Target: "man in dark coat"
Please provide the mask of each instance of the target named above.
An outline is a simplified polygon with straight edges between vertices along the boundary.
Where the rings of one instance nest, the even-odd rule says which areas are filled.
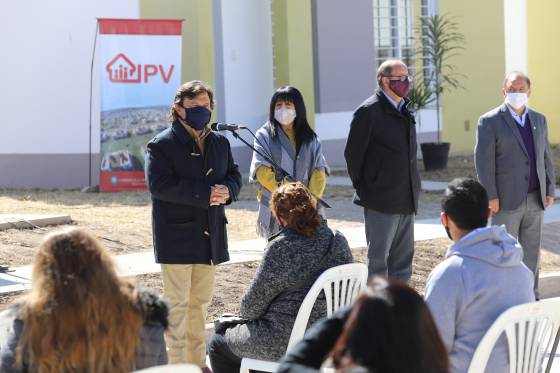
[[[156,262],[161,263],[165,294],[170,300],[171,308],[166,339],[170,363],[193,363],[206,370],[204,328],[207,309],[213,294],[215,265],[229,260],[227,246],[226,219],[224,205],[236,200],[241,186],[241,175],[232,157],[229,141],[223,136],[207,129],[213,107],[213,93],[210,87],[200,81],[192,81],[182,85],[176,94],[171,114],[174,120],[171,128],[164,130],[148,143],[146,159],[146,178],[152,198],[152,223],[154,247]]]
[[[378,91],[358,107],[354,114],[344,153],[350,178],[356,191],[354,203],[364,207],[366,237],[368,248],[368,266],[370,275],[375,274],[392,277],[405,282],[409,280],[412,272],[412,261],[414,249],[414,215],[417,210],[420,180],[416,162],[417,147],[414,115],[407,108],[407,97],[409,86],[409,77],[406,65],[399,60],[388,60],[381,64],[377,72]]]

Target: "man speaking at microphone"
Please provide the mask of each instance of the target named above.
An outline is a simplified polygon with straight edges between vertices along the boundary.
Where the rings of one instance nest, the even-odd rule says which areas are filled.
[[[176,93],[170,112],[172,126],[157,135],[147,144],[146,165],[146,179],[152,198],[152,227],[155,258],[161,265],[165,296],[169,298],[171,307],[166,338],[170,363],[193,363],[206,370],[204,328],[207,309],[212,297],[214,286],[215,265],[229,260],[227,246],[226,219],[224,206],[236,200],[241,187],[241,175],[233,159],[228,138],[207,129],[214,105],[212,89],[203,82],[196,80],[183,84]]]

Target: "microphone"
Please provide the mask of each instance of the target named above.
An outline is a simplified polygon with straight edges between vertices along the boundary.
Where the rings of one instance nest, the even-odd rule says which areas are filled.
[[[234,124],[229,124],[219,123],[215,122],[217,123],[212,123],[210,127],[212,131],[233,131],[241,129],[245,129],[247,127]]]

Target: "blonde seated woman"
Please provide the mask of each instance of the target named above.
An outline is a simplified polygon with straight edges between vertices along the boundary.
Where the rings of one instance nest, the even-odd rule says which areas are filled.
[[[0,314],[0,372],[125,372],[167,363],[167,354],[163,335],[167,324],[168,308],[158,295],[147,290],[139,290],[127,281],[119,279],[110,256],[91,235],[79,229],[73,228],[48,235],[39,247],[34,261],[32,275],[32,288],[29,294]]]

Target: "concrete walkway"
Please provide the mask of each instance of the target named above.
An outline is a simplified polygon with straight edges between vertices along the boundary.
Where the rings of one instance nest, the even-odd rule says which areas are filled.
[[[132,276],[160,272],[160,266],[155,263],[152,250],[130,254],[120,255],[115,257],[119,270],[119,274],[123,276]],[[224,265],[258,260],[262,258],[265,241],[260,239],[230,242],[230,261]],[[11,268],[9,272],[0,273],[0,294],[17,291],[21,291],[29,288],[31,276],[31,265]],[[556,243],[560,242],[560,204],[555,204],[545,212],[543,235],[543,244],[547,242]],[[417,220],[415,224],[415,241],[419,241],[438,238],[446,237],[445,231],[441,225],[439,218]],[[25,228],[47,224],[51,224],[58,219],[63,224],[71,219],[67,216],[50,216],[44,221],[33,219],[33,216],[12,216],[9,220],[7,215],[0,215],[0,228],[3,222],[12,229],[16,223],[25,224]],[[363,226],[344,228],[340,231],[345,235],[352,249],[362,248],[366,247],[365,233]],[[447,182],[422,181],[422,190],[435,191],[440,191],[445,189]],[[331,176],[328,180],[330,185],[351,186],[350,178],[342,176]],[[556,252],[556,248],[560,248],[557,244],[544,246],[550,250]],[[557,195],[560,196],[560,190],[557,190]]]
[[[66,215],[47,215],[43,214],[37,215],[38,214],[33,215],[29,214],[25,215],[3,214],[0,214],[0,230],[12,229],[13,228],[20,229],[37,228],[49,225],[56,225],[67,224],[71,222],[70,216]]]
[[[437,192],[438,191],[443,191],[446,189],[448,182],[433,181],[421,180],[421,189],[425,191]],[[327,180],[329,185],[342,186],[352,186],[350,178],[346,176],[329,176]],[[556,188],[555,191],[556,198],[560,198],[560,188]]]
[[[115,257],[119,270],[119,274],[123,276],[132,276],[160,272],[160,265],[155,263],[152,251],[144,251],[130,254],[120,255]],[[257,260],[261,260],[266,240],[260,239],[231,242],[229,247],[231,260],[223,265]],[[31,265],[12,268],[10,272],[0,273],[0,294],[17,291],[21,291],[29,288],[31,276]],[[415,224],[415,241],[419,241],[445,237],[446,234],[438,218],[431,219],[417,220]],[[365,233],[363,226],[359,226],[340,230],[346,237],[351,248],[354,249],[366,247]],[[557,230],[552,223],[560,222],[560,205],[555,205],[545,212],[545,232],[549,226]]]
[[[446,189],[448,183],[446,182],[429,181],[421,180],[421,186],[422,190],[429,191],[442,191]],[[329,185],[342,186],[352,186],[350,178],[346,176],[329,176],[327,180]]]
[[[120,275],[125,276],[132,276],[151,273],[160,273],[160,265],[155,263],[152,250],[134,253],[115,256]],[[229,248],[231,260],[223,265],[243,262],[261,260],[266,243],[264,239],[255,239],[242,241],[230,242]],[[21,291],[29,288],[31,276],[31,265],[12,268],[12,272],[0,273],[0,294],[16,291]],[[446,236],[445,231],[440,224],[434,224],[434,220],[428,220],[424,221],[418,221],[415,225],[415,240],[427,240]],[[363,227],[340,229],[347,239],[352,249],[366,247],[365,235]]]

